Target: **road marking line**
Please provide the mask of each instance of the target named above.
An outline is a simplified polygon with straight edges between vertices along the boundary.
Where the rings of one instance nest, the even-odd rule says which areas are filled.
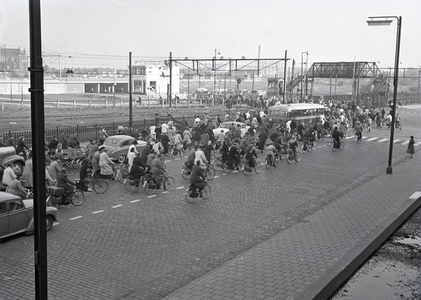
[[[234,170],[234,171],[231,172],[233,173],[238,173],[239,171],[238,170]]]
[[[117,204],[119,205],[112,206],[112,208],[117,208],[123,206],[122,204]]]
[[[401,144],[401,145],[405,145],[409,144],[409,141],[406,141]]]
[[[165,160],[165,163],[172,161],[170,160]]]
[[[181,158],[176,158],[173,160],[179,160]]]
[[[366,140],[369,141],[370,141],[378,139],[378,137],[374,137],[372,138]]]
[[[140,199],[138,199],[130,201],[130,203],[133,203],[141,201]]]
[[[146,197],[148,198],[151,198],[156,197],[155,193],[154,195],[150,195]]]
[[[68,220],[74,220],[82,218],[82,216],[79,216],[71,218]]]
[[[390,139],[384,138],[386,139],[382,139],[376,142],[380,142],[378,143],[383,142],[388,140]]]
[[[415,146],[417,146],[421,145],[421,142],[418,142],[413,145]]]
[[[396,141],[395,139],[393,143],[396,143],[400,141],[398,138]]]
[[[224,173],[221,175],[225,176],[228,174]]]
[[[161,193],[165,194],[170,192],[169,191],[164,191]]]
[[[350,139],[354,137],[355,136],[347,136],[346,139]]]
[[[362,139],[366,139],[368,137],[365,136],[363,137],[362,138]],[[376,137],[375,139],[377,139]]]
[[[183,186],[179,186],[181,187],[177,187],[176,189],[183,189],[185,187]]]
[[[104,210],[100,210],[92,212],[92,214],[96,214],[104,212]]]
[[[217,175],[215,176],[214,177],[214,178],[218,178],[220,176]]]
[[[54,221],[53,226],[59,225],[61,223],[55,222]]]
[[[184,158],[188,158],[188,156],[184,156]]]

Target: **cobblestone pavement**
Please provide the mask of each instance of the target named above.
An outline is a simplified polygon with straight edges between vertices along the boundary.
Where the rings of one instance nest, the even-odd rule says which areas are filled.
[[[261,174],[245,176],[241,173],[221,174],[211,182],[212,194],[209,200],[197,200],[189,205],[183,198],[188,184],[179,174],[184,158],[168,162],[169,173],[176,178],[176,189],[168,193],[159,192],[153,197],[146,197],[144,191],[127,192],[122,185],[113,182],[105,195],[88,194],[82,207],[60,207],[59,222],[48,235],[48,255],[49,299],[157,299],[166,297],[170,299],[284,299],[303,298],[310,288],[333,266],[398,208],[416,189],[414,182],[420,177],[420,164],[417,156],[409,163],[404,164],[406,145],[396,142],[394,150],[394,175],[384,176],[387,163],[388,143],[380,140],[388,138],[388,130],[383,128],[364,134],[368,137],[359,145],[352,137],[346,140],[345,151],[332,152],[327,141],[318,142],[312,153],[303,154],[301,162],[289,165],[283,160],[277,169],[262,170]],[[34,291],[33,236],[17,236],[5,240],[0,245],[0,292],[3,299],[33,299]],[[419,120],[419,114],[402,110],[401,115],[406,122],[402,131],[396,134],[396,139],[406,141],[413,132],[411,123],[414,118]],[[261,163],[265,158],[264,153],[260,155]]]

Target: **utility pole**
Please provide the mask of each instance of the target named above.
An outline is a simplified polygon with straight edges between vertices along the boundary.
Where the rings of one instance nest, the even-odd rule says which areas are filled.
[[[29,0],[29,7],[30,43],[30,72],[31,84],[30,88],[31,98],[31,125],[33,141],[33,170],[34,208],[33,212],[34,216],[34,254],[35,276],[35,300],[44,300],[48,299],[47,255],[46,215],[46,206],[45,197],[46,193],[45,182],[45,137],[44,132],[45,128],[44,113],[44,88],[41,43],[42,38],[41,29],[41,17],[40,0]]]
[[[132,128],[133,126],[133,110],[132,91],[132,52],[129,52],[129,127]]]

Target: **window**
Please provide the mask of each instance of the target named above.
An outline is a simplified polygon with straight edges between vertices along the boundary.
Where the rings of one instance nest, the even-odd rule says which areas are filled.
[[[6,212],[6,203],[4,202],[2,203],[0,203],[0,215],[3,214],[7,213]]]
[[[10,202],[9,201],[10,212],[22,209],[23,208],[24,208],[22,201],[18,200],[14,200]]]

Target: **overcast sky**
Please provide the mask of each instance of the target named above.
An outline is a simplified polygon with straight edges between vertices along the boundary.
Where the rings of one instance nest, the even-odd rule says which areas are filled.
[[[288,57],[299,63],[303,52],[309,51],[308,64],[315,62],[356,61],[377,62],[380,68],[394,67],[397,24],[395,20],[390,26],[368,26],[366,22],[369,16],[403,16],[400,67],[421,67],[421,0],[230,0],[126,0],[41,0],[42,30],[42,51],[56,51],[61,53],[96,54],[127,56],[129,52],[138,57],[168,57],[171,50],[173,57],[212,58],[216,49],[226,58],[257,58],[260,45],[260,58],[282,58],[288,49]],[[29,21],[28,0],[0,0],[0,46],[29,48]]]

